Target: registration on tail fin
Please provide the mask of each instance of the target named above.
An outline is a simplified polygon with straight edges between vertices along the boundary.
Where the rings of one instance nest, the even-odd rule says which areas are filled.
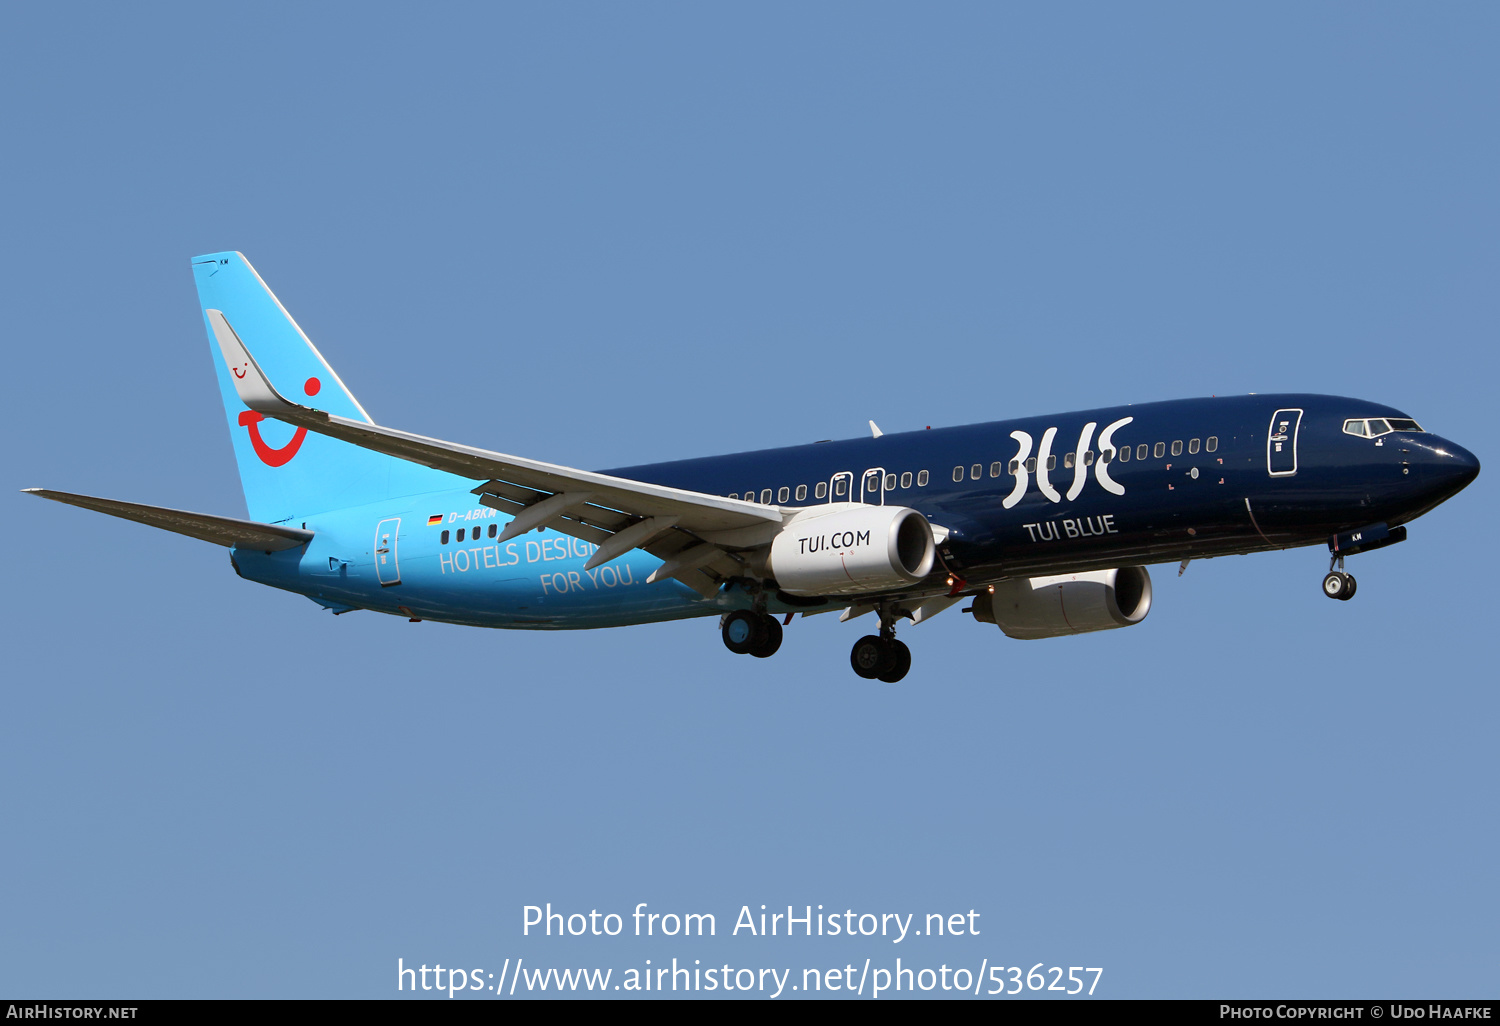
[[[195,257],[193,269],[249,514],[254,520],[279,523],[333,509],[376,502],[389,497],[444,487],[450,482],[445,475],[326,436],[266,418],[242,402],[236,388],[251,371],[247,364],[226,362],[219,336],[227,326],[255,353],[263,379],[278,382],[293,403],[315,405],[318,409],[354,421],[371,423],[370,417],[246,259],[236,251]]]

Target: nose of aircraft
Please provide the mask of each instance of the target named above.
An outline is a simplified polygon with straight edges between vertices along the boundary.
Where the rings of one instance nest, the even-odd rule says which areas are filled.
[[[1434,444],[1426,447],[1424,474],[1429,484],[1440,492],[1441,496],[1445,499],[1457,493],[1478,477],[1480,464],[1476,456],[1465,448],[1445,439],[1436,439]]]

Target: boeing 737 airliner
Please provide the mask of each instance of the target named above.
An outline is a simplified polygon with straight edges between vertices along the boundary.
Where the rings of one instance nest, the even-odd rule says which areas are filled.
[[[763,658],[775,653],[791,615],[841,611],[843,619],[874,613],[879,631],[855,642],[850,661],[860,677],[895,682],[907,674],[912,656],[894,632],[900,620],[920,623],[955,605],[1013,638],[1045,638],[1136,625],[1151,609],[1152,585],[1144,565],[1325,543],[1331,556],[1323,593],[1346,601],[1356,590],[1343,558],[1405,540],[1406,524],[1463,489],[1480,471],[1475,456],[1391,407],[1355,399],[1303,394],[1179,400],[933,430],[870,437],[592,473],[376,426],[242,255],[232,252],[195,257],[193,268],[250,517],[242,520],[40,489],[32,493],[227,546],[234,569],[244,578],[305,595],[336,614],[358,609],[484,627],[573,630],[715,615],[729,651]]]

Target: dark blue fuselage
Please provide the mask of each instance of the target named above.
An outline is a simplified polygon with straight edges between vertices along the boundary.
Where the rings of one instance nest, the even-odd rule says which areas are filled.
[[[942,534],[930,590],[951,578],[976,587],[1005,578],[1083,571],[1323,543],[1335,534],[1380,523],[1395,528],[1431,509],[1475,479],[1480,465],[1470,452],[1428,431],[1385,428],[1378,438],[1348,433],[1350,421],[1407,419],[1393,408],[1361,400],[1317,395],[1252,395],[1162,402],[614,469],[614,476],[792,508],[849,501],[914,507]],[[583,569],[593,546],[547,529],[499,544],[492,529],[509,518],[479,504],[471,481],[453,476],[451,487],[308,517],[302,524],[317,534],[303,550],[269,553],[235,549],[236,566],[244,577],[307,595],[337,611],[361,607],[415,618],[497,627],[545,629],[590,628],[724,613],[751,604],[750,592],[730,586],[708,599],[673,579],[645,583],[660,561],[638,549],[597,568]],[[849,598],[822,603],[775,594],[766,607],[771,613],[848,604]],[[389,546],[389,564],[377,568],[375,552]]]
[[[952,532],[945,544],[950,561],[970,577],[1031,575],[1230,554],[1324,542],[1336,533],[1381,521],[1396,526],[1417,517],[1463,488],[1478,472],[1478,460],[1464,448],[1428,432],[1394,432],[1375,439],[1347,435],[1342,428],[1350,418],[1400,418],[1407,415],[1386,406],[1357,399],[1297,394],[1178,400],[858,439],[612,470],[610,474],[718,494],[773,493],[809,485],[807,504],[815,503],[814,485],[849,473],[854,499],[910,506]],[[1130,418],[1110,438],[1116,451],[1131,447],[1130,459],[1111,458],[1107,475],[1123,492],[1106,491],[1097,478],[1098,444],[1086,450],[1086,479],[1072,500],[1067,497],[1078,468],[1064,465],[1087,424],[1103,427]],[[1059,497],[1055,502],[1039,489],[1034,473],[1019,502],[1007,509],[1003,502],[1017,486],[1010,464],[1023,449],[1013,432],[1032,438],[1031,458],[1050,427],[1056,430],[1050,481]],[[1295,435],[1274,451],[1272,416],[1286,409],[1301,411]],[[873,469],[883,478],[873,494],[864,488]],[[1293,473],[1280,468],[1288,456],[1296,457]],[[882,488],[892,474],[897,487]],[[916,485],[924,469],[929,483]]]

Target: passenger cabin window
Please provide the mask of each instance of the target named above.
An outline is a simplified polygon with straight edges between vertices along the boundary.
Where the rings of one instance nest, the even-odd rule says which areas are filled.
[[[767,488],[761,491],[760,496],[760,500],[761,504],[770,504],[772,493],[771,489]]]
[[[1011,459],[1009,466],[1009,473],[1014,476],[1018,473],[1020,466],[1020,461],[1017,459]]]
[[[1084,455],[1084,460],[1085,466],[1089,466],[1093,464],[1095,455],[1092,450],[1087,450]]]
[[[737,500],[740,494],[736,493],[729,493],[727,497],[733,500]]]
[[[1029,457],[1026,462],[1026,467],[1029,472],[1034,473],[1037,465],[1037,457]]]
[[[805,501],[807,494],[807,486],[804,484],[799,484],[796,488],[795,497],[797,501]]]
[[[1212,452],[1216,451],[1218,444],[1217,436],[1209,436],[1206,441],[1206,452]]]
[[[842,497],[846,495],[849,482],[847,478],[839,477],[835,483],[835,493],[836,497]]]
[[[980,480],[982,473],[982,465],[978,464],[973,464],[970,469],[970,477],[974,480]]]
[[[1142,443],[1137,446],[1135,455],[1137,460],[1143,460],[1147,458],[1149,450],[1147,443]]]
[[[1159,458],[1163,458],[1165,451],[1165,442],[1157,442],[1154,446],[1154,457]]]
[[[1171,447],[1171,452],[1174,457],[1182,455],[1183,449],[1183,442],[1180,440],[1173,440]]]
[[[790,489],[786,486],[781,486],[778,492],[777,501],[781,503],[784,503],[788,501],[790,497]]]
[[[819,499],[825,498],[827,494],[827,482],[818,482],[815,488],[815,497]]]
[[[900,483],[900,488],[905,489],[912,487],[912,476],[911,472],[905,472],[901,474]]]
[[[896,486],[897,478],[894,473],[889,473],[885,475],[884,490],[893,490]]]
[[[1200,440],[1197,438],[1192,438],[1188,444],[1188,452],[1191,454],[1198,454],[1200,447]]]
[[[954,468],[952,475],[952,480],[955,482],[961,482],[964,478],[964,468],[960,466]]]
[[[1131,459],[1132,449],[1128,446],[1123,446],[1119,452],[1119,458],[1121,462],[1127,462]]]
[[[995,461],[990,465],[989,476],[992,478],[996,478],[1001,475],[1003,464],[999,461]]]
[[[448,544],[450,540],[450,532],[447,530],[442,530],[440,537],[440,544]]]
[[[928,471],[924,469],[918,473],[917,481],[918,487],[924,487],[928,484],[929,478]]]
[[[1057,469],[1057,459],[1056,455],[1049,455],[1047,461],[1047,468],[1049,471]]]
[[[457,533],[456,542],[463,542],[465,539],[465,529],[458,529]]]
[[[493,538],[497,536],[497,524],[490,524],[487,531],[488,537]]]
[[[1065,455],[1064,462],[1064,468],[1069,469],[1073,468],[1075,463],[1075,453],[1069,453]]]

